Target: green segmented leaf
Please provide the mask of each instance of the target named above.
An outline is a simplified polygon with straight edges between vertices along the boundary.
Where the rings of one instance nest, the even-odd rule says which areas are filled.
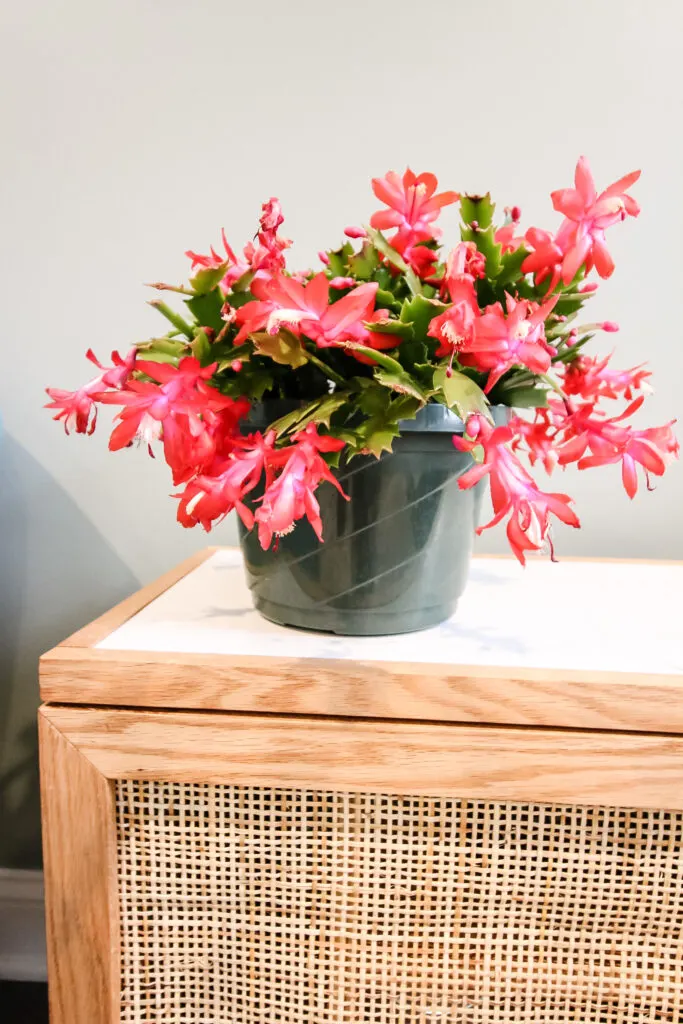
[[[456,411],[464,423],[468,416],[477,413],[484,415],[487,419],[492,420],[488,401],[484,393],[472,379],[464,374],[454,370],[449,377],[446,366],[435,369],[433,379],[434,387],[443,393],[448,407]]]

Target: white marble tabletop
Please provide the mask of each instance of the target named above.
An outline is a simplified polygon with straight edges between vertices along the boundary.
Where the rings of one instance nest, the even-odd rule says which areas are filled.
[[[436,664],[459,666],[496,666],[683,675],[683,564],[665,563],[569,560],[554,564],[547,560],[532,560],[524,570],[514,559],[481,557],[473,559],[468,585],[454,617],[434,629],[392,637],[343,637],[288,629],[268,622],[254,610],[243,572],[239,550],[222,548],[97,644],[100,649],[172,652]]]

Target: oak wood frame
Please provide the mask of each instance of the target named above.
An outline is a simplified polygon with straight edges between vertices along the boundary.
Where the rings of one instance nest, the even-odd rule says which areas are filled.
[[[208,547],[110,610],[41,657],[41,697],[45,702],[80,703],[154,708],[191,709],[424,720],[646,732],[683,733],[683,680],[682,676],[495,666],[445,665],[265,657],[98,649],[94,646],[218,550]]]
[[[293,717],[207,712],[170,712],[58,706],[40,708],[40,726],[51,1024],[118,1024],[120,1007],[115,780],[127,778],[421,794],[501,801],[614,805],[683,810],[683,738],[679,736],[622,734],[392,721]]]

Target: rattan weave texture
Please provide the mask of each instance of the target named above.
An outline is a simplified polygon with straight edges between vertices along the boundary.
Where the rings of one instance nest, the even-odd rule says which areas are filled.
[[[122,962],[122,1024],[281,1024],[357,1024],[561,1024],[639,1024],[683,1021],[683,814],[612,808],[477,802],[411,796],[128,780],[116,783]]]

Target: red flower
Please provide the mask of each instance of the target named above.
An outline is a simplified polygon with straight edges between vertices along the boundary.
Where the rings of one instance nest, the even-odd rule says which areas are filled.
[[[199,524],[208,532],[215,523],[219,522],[234,508],[248,529],[252,528],[254,521],[253,513],[244,505],[243,500],[259,483],[264,470],[268,472],[268,461],[274,453],[275,434],[271,431],[264,438],[259,432],[237,442],[233,450],[227,458],[219,460],[205,472],[189,483],[181,495],[177,515],[178,520],[184,527],[192,527]]]
[[[309,424],[304,430],[294,435],[293,444],[276,452],[270,465],[282,464],[281,473],[266,487],[261,504],[255,515],[258,526],[259,540],[265,551],[270,545],[274,534],[280,536],[290,532],[298,519],[306,516],[318,537],[322,542],[322,524],[319,505],[314,492],[322,481],[326,480],[332,483],[343,497],[348,500],[340,485],[329,469],[320,453],[326,451],[338,451],[344,447],[344,442],[326,435],[319,435],[315,424]]]
[[[516,251],[525,241],[524,237],[515,235],[517,224],[516,220],[501,227],[496,230],[494,236],[494,241],[501,246],[502,254]]]
[[[136,369],[154,380],[147,381],[130,380],[124,391],[103,392],[97,395],[97,400],[105,404],[123,405],[123,409],[117,416],[120,422],[113,430],[109,444],[110,450],[117,450],[127,446],[137,439],[149,444],[161,437],[163,424],[171,417],[181,414],[189,417],[188,428],[199,433],[204,428],[198,418],[198,414],[206,404],[206,398],[202,399],[197,389],[197,382],[210,379],[216,368],[216,363],[202,369],[198,360],[193,357],[187,357],[181,360],[177,368],[169,364],[146,361],[137,361]],[[168,452],[170,465],[175,461],[174,445],[179,442],[179,435],[173,431]]]
[[[507,527],[508,540],[515,555],[524,566],[526,552],[540,550],[547,539],[553,552],[549,534],[551,513],[568,525],[575,527],[580,525],[578,518],[570,506],[571,499],[566,494],[542,492],[508,446],[515,439],[510,427],[493,428],[484,417],[474,414],[467,419],[465,438],[454,436],[454,444],[460,451],[471,451],[479,445],[484,449],[484,460],[465,472],[458,480],[460,488],[465,489],[473,486],[485,476],[489,477],[494,516],[488,524],[477,529],[477,534],[495,525],[510,514]]]
[[[539,460],[549,475],[558,464],[559,456],[555,444],[557,432],[557,426],[550,408],[538,408],[533,421],[525,420],[518,416],[512,418],[508,425],[514,436],[512,443],[512,447],[515,451],[525,446],[528,452],[529,460],[532,466]]]
[[[217,269],[224,264],[228,265],[225,274],[220,283],[222,289],[226,294],[238,280],[250,272],[266,277],[273,273],[283,270],[285,266],[284,250],[292,244],[290,240],[278,235],[277,230],[284,220],[279,202],[276,198],[272,198],[263,205],[259,223],[258,246],[250,242],[244,247],[243,258],[238,258],[228,242],[223,228],[221,234],[225,255],[220,255],[211,247],[209,255],[202,255],[189,250],[185,253],[192,261],[192,269],[202,268]]]
[[[114,365],[110,368],[104,367],[97,359],[92,350],[88,350],[86,357],[104,372],[76,391],[51,388],[45,389],[52,401],[46,404],[46,408],[59,410],[53,418],[57,420],[63,420],[66,434],[73,428],[78,433],[92,434],[96,426],[97,417],[96,398],[103,387],[121,388],[125,385],[135,367],[137,350],[134,346],[123,359],[117,351],[112,352],[112,361]]]
[[[564,253],[551,233],[531,226],[527,231],[524,239],[526,248],[532,251],[523,261],[521,269],[524,274],[533,273],[535,277],[535,283],[539,286],[550,276],[547,292],[552,292],[560,281],[562,273],[562,264]]]
[[[442,289],[450,299],[452,304],[447,311],[432,319],[427,332],[429,336],[437,338],[440,344],[435,354],[439,357],[448,355],[452,357],[457,353],[467,350],[473,335],[474,325],[480,314],[475,289],[475,276],[481,276],[482,266],[474,243],[459,243],[448,256]]]
[[[616,399],[622,395],[630,401],[637,390],[648,394],[652,390],[647,381],[652,373],[644,368],[644,364],[622,371],[609,369],[608,364],[612,356],[610,355],[601,360],[581,355],[565,366],[563,382],[563,390],[568,396],[576,395],[589,400],[604,398]]]
[[[459,193],[452,191],[435,194],[439,182],[433,174],[424,173],[417,176],[408,168],[401,179],[396,172],[390,171],[382,178],[372,179],[372,187],[376,196],[390,208],[372,214],[370,222],[372,227],[383,230],[395,227],[398,229],[390,240],[391,245],[400,252],[418,242],[431,240],[438,237],[440,232],[432,226],[444,206],[457,202],[460,198]]]
[[[639,214],[640,210],[636,200],[625,191],[639,179],[641,171],[634,171],[615,182],[598,195],[586,157],[580,157],[575,172],[575,187],[558,190],[550,194],[554,208],[565,215],[565,220],[558,231],[556,243],[563,253],[562,268],[562,278],[565,284],[569,284],[584,264],[587,272],[594,266],[602,278],[610,277],[614,269],[614,264],[605,243],[605,230],[618,221]]]
[[[561,428],[563,442],[558,446],[559,462],[562,466],[576,461],[579,469],[622,462],[622,480],[627,493],[632,499],[637,491],[637,465],[643,466],[649,487],[649,472],[661,476],[679,452],[679,446],[672,429],[674,421],[659,427],[637,430],[623,425],[623,421],[637,411],[644,401],[644,396],[639,396],[620,416],[605,418],[595,408],[595,403],[588,403],[566,415]]]
[[[490,371],[484,392],[489,392],[502,375],[515,365],[523,365],[538,375],[548,371],[555,349],[545,341],[544,323],[558,299],[556,295],[540,306],[527,300],[516,300],[507,296],[507,316],[499,303],[489,307],[474,323],[473,336],[460,350],[460,359],[463,364],[477,369]]]
[[[241,326],[234,343],[238,345],[251,333],[265,329],[272,334],[277,334],[283,324],[296,333],[302,333],[322,347],[343,343],[350,340],[365,341],[368,333],[362,322],[370,318],[378,285],[374,283],[362,284],[330,306],[329,301],[329,282],[324,272],[320,272],[304,285],[283,274],[277,274],[270,280],[253,282],[252,291],[258,300],[246,304],[237,310],[236,322]]]

